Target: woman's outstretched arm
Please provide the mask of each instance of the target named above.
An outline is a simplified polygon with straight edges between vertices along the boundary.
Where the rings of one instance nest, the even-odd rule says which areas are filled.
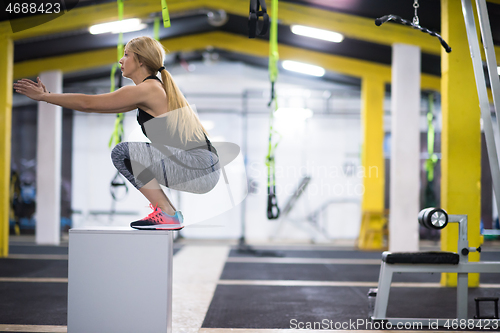
[[[86,112],[113,113],[119,113],[129,111],[134,109],[146,99],[147,92],[142,90],[146,87],[136,86],[126,86],[119,89],[115,92],[97,95],[90,95],[69,93],[57,94],[47,92],[42,82],[38,79],[37,83],[27,79],[23,79],[14,84],[14,89],[19,93],[23,94],[32,99],[39,101],[43,101],[70,109]]]

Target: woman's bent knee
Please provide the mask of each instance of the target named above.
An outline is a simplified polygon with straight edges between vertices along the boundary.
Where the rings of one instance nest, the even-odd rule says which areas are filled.
[[[114,158],[118,158],[123,156],[123,158],[128,158],[128,146],[127,142],[123,142],[119,143],[112,149],[111,156],[114,160]]]

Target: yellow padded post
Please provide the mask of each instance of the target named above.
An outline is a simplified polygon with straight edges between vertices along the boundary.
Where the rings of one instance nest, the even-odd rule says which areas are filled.
[[[366,76],[362,78],[361,96],[362,104],[362,131],[363,135],[362,146],[362,167],[364,171],[363,183],[364,189],[362,204],[362,220],[360,232],[358,240],[358,248],[364,250],[380,250],[384,248],[384,229],[386,221],[384,214],[384,192],[385,180],[383,146],[384,134],[383,121],[384,109],[383,109],[385,86],[383,78],[376,76]]]
[[[9,218],[10,200],[9,196],[11,164],[11,136],[12,114],[12,92],[13,70],[13,43],[11,39],[0,36],[0,73],[3,73],[0,77],[0,257],[5,257],[8,255],[9,243]]]
[[[481,162],[480,158],[481,150],[480,111],[472,64],[461,6],[461,2],[456,0],[441,0],[442,36],[451,46],[453,50],[449,54],[443,51],[441,55],[442,69],[441,91],[442,95],[442,155],[441,206],[450,214],[468,214],[468,234],[469,246],[474,247],[480,246],[480,194]],[[441,250],[457,252],[458,232],[458,224],[449,224],[441,233]],[[441,284],[445,286],[457,286],[457,273],[442,273]],[[479,284],[479,273],[469,274],[469,286],[476,288]],[[468,261],[479,261],[479,253],[471,253]]]

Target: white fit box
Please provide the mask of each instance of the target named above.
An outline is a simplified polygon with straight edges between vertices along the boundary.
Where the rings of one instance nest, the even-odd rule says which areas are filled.
[[[173,231],[162,231],[156,230],[148,231],[136,230],[126,227],[91,227],[87,228],[70,229],[69,234],[68,310],[68,333],[114,332],[171,333],[172,289]]]

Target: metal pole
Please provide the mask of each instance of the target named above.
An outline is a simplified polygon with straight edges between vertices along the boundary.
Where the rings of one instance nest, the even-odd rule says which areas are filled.
[[[243,154],[245,170],[247,169],[247,141],[248,119],[248,91],[244,90],[242,97],[242,154]],[[244,244],[246,241],[246,199],[241,203],[241,229],[242,227],[241,233],[240,244]],[[248,175],[247,180],[248,182]]]
[[[457,273],[457,319],[468,319],[467,311],[468,312],[468,273]],[[467,215],[463,215],[459,222],[459,235],[457,251],[460,256],[460,264],[464,264],[468,263],[468,254],[466,255],[462,253],[462,249],[468,249],[468,240],[467,236],[468,232],[468,219]]]
[[[481,112],[489,159],[495,196],[497,207],[500,207],[500,168],[498,162],[498,157],[493,130],[489,101],[487,93],[486,84],[479,45],[471,0],[461,0],[464,18],[471,55],[478,94]],[[493,46],[484,45],[487,48],[493,48]]]
[[[14,46],[13,39],[1,36],[0,39],[0,70],[3,74],[0,80],[0,257],[6,257],[9,253],[9,215],[10,195],[11,165],[11,152],[12,114],[12,97]]]
[[[488,11],[484,0],[477,0],[476,4],[478,15],[481,34],[486,57],[486,61],[490,82],[493,99],[493,103],[497,127],[497,131],[494,130],[494,137],[498,138],[500,131],[500,122],[498,118],[498,114],[500,102],[500,82],[499,77],[497,74],[497,66],[494,45],[492,37],[491,28],[488,15]],[[497,155],[499,152],[499,148],[497,145]]]
[[[495,52],[494,45],[492,37],[491,28],[489,20],[488,13],[485,0],[476,0],[477,9],[481,34],[485,51],[486,58],[493,98],[495,114],[498,115],[498,108],[500,104],[500,81],[499,76],[497,73],[497,65]],[[500,130],[500,123],[498,123],[499,127]]]

